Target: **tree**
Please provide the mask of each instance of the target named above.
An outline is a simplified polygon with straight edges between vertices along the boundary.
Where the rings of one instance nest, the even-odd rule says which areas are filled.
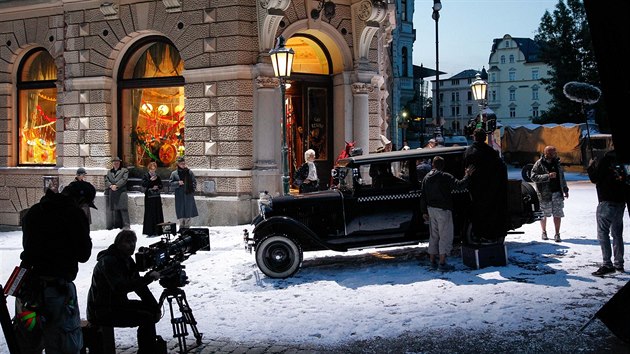
[[[542,18],[535,40],[540,44],[540,59],[551,67],[547,77],[540,80],[551,95],[550,107],[547,111],[543,112],[538,120],[534,120],[535,123],[584,123],[585,119],[581,105],[566,98],[563,92],[563,86],[568,82],[572,81],[585,82],[600,87],[600,82],[593,50],[590,32],[583,3],[579,0],[567,0],[566,6],[563,0],[560,0],[552,14],[546,11]],[[603,105],[600,100],[595,106],[597,114],[596,120],[599,122],[603,121]]]

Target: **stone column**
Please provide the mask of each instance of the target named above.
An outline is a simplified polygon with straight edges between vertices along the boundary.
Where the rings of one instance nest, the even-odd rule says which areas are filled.
[[[267,191],[274,196],[281,191],[280,167],[280,118],[282,114],[280,98],[278,96],[277,90],[279,86],[279,78],[259,76],[256,80],[257,93],[255,119],[254,124],[254,170],[252,194],[255,198],[261,191]]]
[[[362,147],[364,155],[365,154],[369,153],[369,117],[368,94],[374,90],[373,86],[369,83],[359,83],[352,83],[353,103],[353,123],[354,141],[356,142],[355,147]]]

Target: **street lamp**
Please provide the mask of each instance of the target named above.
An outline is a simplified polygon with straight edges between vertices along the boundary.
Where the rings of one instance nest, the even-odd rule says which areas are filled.
[[[436,63],[436,95],[435,100],[436,114],[436,118],[435,120],[437,125],[435,129],[434,135],[438,144],[443,144],[442,127],[442,123],[440,115],[440,100],[439,63],[439,54],[438,25],[440,16],[439,12],[442,8],[441,0],[434,0],[432,17],[435,21],[435,29]]]
[[[289,183],[288,160],[287,135],[286,108],[285,96],[286,90],[286,80],[291,74],[294,53],[293,49],[285,47],[285,39],[282,35],[277,38],[277,43],[275,48],[271,49],[269,53],[271,58],[275,76],[279,78],[281,91],[282,113],[282,163],[283,175],[282,177],[283,191],[284,196],[289,194]]]
[[[495,122],[487,116],[484,122],[483,111],[485,107],[485,102],[487,91],[488,83],[482,79],[479,73],[477,72],[475,80],[470,86],[475,100],[479,101],[479,121],[476,125],[485,129],[488,136],[488,145],[493,146],[492,136],[493,132],[496,127]]]
[[[484,105],[484,101],[486,97],[487,87],[488,85],[486,81],[482,79],[479,73],[477,73],[474,82],[470,86],[475,100],[479,101],[480,113],[481,116]]]

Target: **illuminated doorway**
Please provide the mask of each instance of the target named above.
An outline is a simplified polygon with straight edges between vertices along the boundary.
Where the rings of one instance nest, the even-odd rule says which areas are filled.
[[[304,152],[309,149],[314,149],[316,156],[316,165],[321,188],[328,187],[333,160],[333,143],[332,84],[332,62],[329,55],[324,46],[316,37],[306,34],[297,34],[287,41],[286,46],[292,48],[295,52],[292,73],[289,81],[291,85],[287,90],[286,100],[288,129],[289,163],[292,177],[294,175],[294,171],[304,163]]]

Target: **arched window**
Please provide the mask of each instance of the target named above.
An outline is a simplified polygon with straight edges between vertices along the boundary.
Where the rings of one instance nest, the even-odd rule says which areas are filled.
[[[55,83],[57,76],[57,68],[51,55],[42,48],[34,50],[28,54],[20,65],[17,84],[19,113],[18,114],[18,165],[56,165],[56,127],[57,89]]]
[[[126,54],[118,77],[119,85],[119,118],[120,116],[118,155],[122,154],[124,162],[139,167],[145,166],[152,161],[156,161],[159,167],[173,167],[178,155],[184,154],[184,133],[185,121],[184,100],[184,79],[181,75],[184,68],[184,64],[176,48],[165,39],[152,37],[137,44]]]

